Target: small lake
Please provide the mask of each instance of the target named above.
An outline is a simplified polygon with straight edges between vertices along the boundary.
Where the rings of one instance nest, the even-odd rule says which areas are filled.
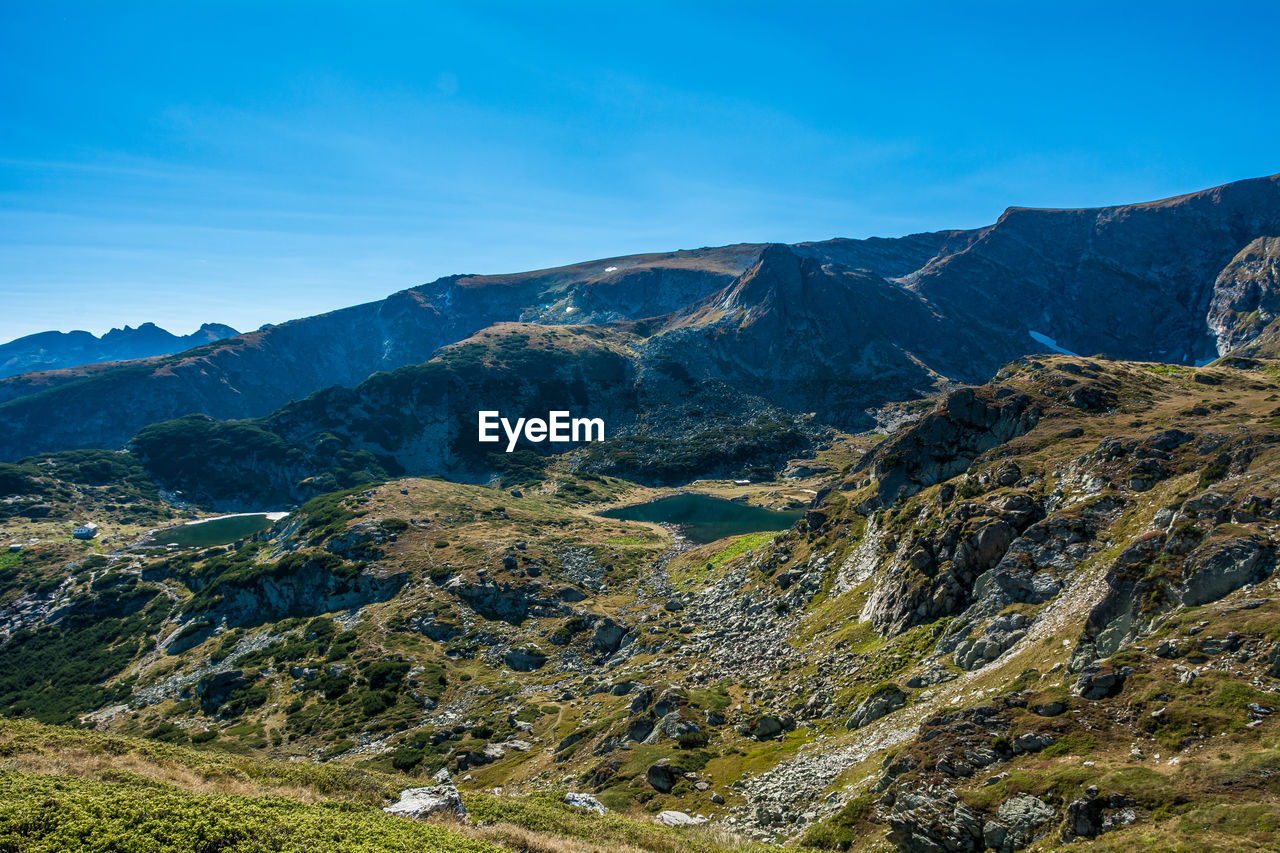
[[[724,537],[757,532],[780,531],[787,529],[804,515],[800,510],[778,511],[699,494],[677,494],[647,503],[617,508],[598,513],[604,517],[623,520],[670,524],[678,526],[683,535],[700,544],[711,542]]]
[[[230,515],[211,519],[194,521],[160,530],[149,537],[146,544],[154,546],[174,545],[180,547],[202,548],[229,544],[269,529],[278,520],[286,513],[268,513],[249,513]]]

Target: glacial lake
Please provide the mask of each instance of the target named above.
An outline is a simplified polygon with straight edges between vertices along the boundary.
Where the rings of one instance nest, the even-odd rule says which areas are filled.
[[[699,494],[677,494],[650,502],[613,509],[597,513],[604,517],[623,520],[670,524],[677,526],[681,533],[693,541],[702,544],[726,537],[748,533],[786,530],[804,515],[800,510],[778,511]]]
[[[268,529],[286,513],[248,513],[231,515],[205,520],[198,520],[156,531],[147,541],[147,545],[158,546],[174,545],[180,547],[203,548],[232,543]]]

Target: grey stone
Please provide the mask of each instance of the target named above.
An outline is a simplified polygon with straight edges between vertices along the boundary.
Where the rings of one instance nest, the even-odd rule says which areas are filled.
[[[597,799],[589,794],[569,792],[565,794],[564,801],[568,806],[590,810],[602,814],[607,813],[608,809]]]
[[[847,723],[848,728],[853,729],[862,727],[904,706],[907,700],[907,695],[895,685],[890,684],[879,688],[864,700],[854,711]]]
[[[646,772],[646,780],[656,790],[662,793],[669,793],[678,781],[679,777],[675,769],[665,762],[659,762],[649,767]]]
[[[421,820],[438,815],[448,816],[464,822],[467,814],[456,787],[451,784],[443,784],[434,786],[401,790],[398,802],[384,808],[385,813]]]

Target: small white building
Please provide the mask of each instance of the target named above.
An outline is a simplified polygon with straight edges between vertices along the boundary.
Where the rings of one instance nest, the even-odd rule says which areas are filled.
[[[99,528],[97,524],[93,522],[87,522],[87,523],[74,529],[73,534],[73,538],[78,539],[87,540],[95,538],[98,534]]]

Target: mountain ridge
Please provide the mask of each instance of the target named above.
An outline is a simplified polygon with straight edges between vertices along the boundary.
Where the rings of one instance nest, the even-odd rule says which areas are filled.
[[[653,356],[699,363],[698,375],[742,387],[759,380],[764,369],[786,368],[801,384],[809,373],[846,390],[824,415],[839,427],[865,424],[867,408],[909,398],[942,382],[980,382],[1009,360],[1040,350],[1042,337],[1056,338],[1066,349],[1185,364],[1221,355],[1215,341],[1249,337],[1211,330],[1233,328],[1245,314],[1222,314],[1212,296],[1225,267],[1251,242],[1280,233],[1280,175],[1136,205],[1075,210],[1009,208],[994,225],[976,230],[797,244],[786,251],[808,263],[805,281],[824,288],[837,308],[819,304],[774,305],[763,314],[788,321],[733,329],[707,312],[706,300],[745,276],[768,248],[750,244],[605,259],[545,270],[490,276],[452,275],[375,301],[241,335],[183,354],[124,364],[41,373],[0,380],[0,457],[9,459],[70,447],[120,447],[143,426],[194,412],[224,418],[260,417],[327,386],[353,387],[375,372],[426,362],[439,350],[498,322],[527,322],[547,325],[616,324],[652,319],[666,329],[645,344]],[[775,382],[770,390],[786,406],[802,405],[817,393]],[[788,363],[765,363],[771,346]],[[709,341],[723,345],[713,365]],[[835,357],[837,352],[862,352],[855,358]]]
[[[147,321],[136,328],[127,325],[122,328],[113,328],[99,337],[82,330],[68,332],[50,331],[31,334],[0,344],[0,379],[37,371],[55,370],[105,362],[125,361],[179,352],[240,334],[232,327],[216,323],[204,323],[196,331],[184,336],[175,335]]]

